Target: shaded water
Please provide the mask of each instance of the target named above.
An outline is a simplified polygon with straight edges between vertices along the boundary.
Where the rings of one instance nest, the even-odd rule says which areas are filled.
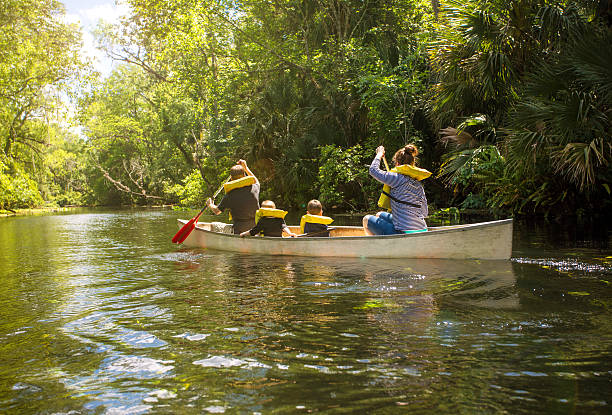
[[[611,413],[612,345],[611,301],[612,255],[608,230],[599,226],[597,237],[581,228],[525,223],[516,223],[513,261],[369,260],[251,256],[176,247],[168,241],[177,230],[175,218],[192,215],[165,211],[84,211],[74,214],[0,219],[0,413],[98,413],[121,414],[160,413],[512,413]]]

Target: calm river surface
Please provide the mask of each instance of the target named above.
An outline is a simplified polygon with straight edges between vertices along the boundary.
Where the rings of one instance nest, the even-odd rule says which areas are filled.
[[[612,252],[609,229],[602,225],[588,229],[538,223],[516,223],[512,261],[370,260],[251,256],[178,247],[171,244],[178,217],[191,218],[195,212],[140,210],[84,210],[73,213],[42,216],[0,218],[0,413],[140,414],[159,413],[200,414],[204,413],[251,414],[319,413],[587,414],[612,413]]]

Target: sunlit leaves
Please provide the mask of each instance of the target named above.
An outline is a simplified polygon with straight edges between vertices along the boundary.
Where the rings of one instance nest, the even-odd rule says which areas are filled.
[[[80,33],[76,26],[64,23],[64,9],[60,2],[53,0],[5,0],[0,7],[0,154],[4,159],[3,180],[0,201],[5,207],[30,207],[42,204],[41,192],[47,199],[53,199],[55,194],[51,180],[47,175],[46,156],[53,146],[52,138],[55,128],[51,123],[64,120],[60,110],[63,105],[60,98],[68,89],[67,82],[75,80],[84,65],[77,54],[80,44]]]
[[[344,149],[330,145],[321,148],[321,164],[319,168],[318,182],[320,187],[320,200],[328,206],[339,206],[355,210],[360,205],[370,208],[374,203],[376,194],[374,189],[379,187],[374,181],[370,180],[367,168],[372,151],[365,150],[362,146],[358,145],[348,149]],[[355,195],[349,199],[348,195]]]
[[[21,166],[0,156],[0,209],[12,209],[23,208],[41,205],[43,201],[36,183],[27,172],[25,172]]]
[[[76,74],[81,64],[76,53],[80,40],[79,33],[74,26],[67,25],[61,22],[63,8],[59,2],[52,0],[31,0],[23,1],[9,0],[0,9],[0,114],[0,144],[7,155],[11,154],[15,141],[24,145],[33,145],[32,138],[24,130],[29,119],[41,116],[44,111],[52,110],[50,92],[58,89],[63,82]]]

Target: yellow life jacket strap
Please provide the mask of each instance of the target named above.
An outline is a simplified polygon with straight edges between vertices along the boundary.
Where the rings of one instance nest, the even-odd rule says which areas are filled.
[[[390,188],[388,185],[384,185],[383,188],[383,192],[380,196],[378,202],[378,206],[384,209],[390,210],[390,198],[386,195],[390,193]]]
[[[239,179],[229,181],[223,184],[224,189],[226,194],[235,189],[255,184],[256,180],[254,176],[246,176]]]
[[[429,177],[433,174],[425,169],[424,169],[410,165],[400,165],[391,169],[392,172],[396,172],[410,177],[419,181],[420,181]]]
[[[300,227],[301,233],[304,233],[304,228],[306,223],[316,223],[323,224],[327,225],[332,223],[333,219],[329,217],[325,216],[307,214],[302,216],[300,223]]]
[[[284,218],[287,214],[288,212],[283,210],[270,208],[261,208],[256,211],[255,218],[255,222],[258,223],[261,218],[264,217],[269,217]]]
[[[422,169],[411,165],[401,165],[393,168],[389,171],[402,174],[410,177],[416,180],[420,181],[429,177],[433,174],[426,169]],[[387,185],[383,185],[383,192],[380,197],[378,201],[378,206],[385,209],[390,209],[390,199],[385,193],[390,194],[390,187]]]

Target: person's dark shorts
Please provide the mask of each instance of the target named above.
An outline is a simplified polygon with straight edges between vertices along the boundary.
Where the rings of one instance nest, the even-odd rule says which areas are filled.
[[[240,220],[233,219],[233,233],[235,234],[239,234],[245,231],[247,231],[251,229],[255,226],[255,219],[253,218],[254,219]]]

